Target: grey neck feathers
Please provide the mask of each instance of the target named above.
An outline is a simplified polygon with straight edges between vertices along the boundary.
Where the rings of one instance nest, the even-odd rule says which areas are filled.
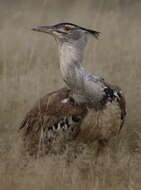
[[[103,85],[100,78],[90,74],[91,73],[86,72],[84,68],[82,67],[85,44],[83,46],[78,43],[79,44],[67,43],[69,42],[64,42],[59,45],[59,47],[60,67],[63,78],[68,87],[74,92],[74,97],[77,102],[92,103],[96,105],[96,104],[100,104],[99,103],[103,97]]]
[[[74,73],[74,70],[79,69],[80,69],[83,61],[83,54],[84,48],[81,48],[77,49],[77,47],[75,47],[70,44],[64,42],[59,48],[60,63],[60,67],[62,75],[64,80],[69,79],[70,76],[70,80],[72,80],[71,76],[76,74],[78,73]]]

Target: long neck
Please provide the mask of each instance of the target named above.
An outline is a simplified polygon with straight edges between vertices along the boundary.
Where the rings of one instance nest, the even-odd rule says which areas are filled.
[[[74,88],[77,81],[78,81],[82,74],[83,73],[79,72],[82,68],[83,59],[84,49],[85,48],[76,47],[70,44],[64,42],[64,43],[59,46],[59,51],[60,63],[60,67],[62,75],[62,76],[64,80],[70,88]]]
[[[100,80],[100,78],[90,74],[91,73],[86,72],[84,68],[82,67],[83,59],[84,48],[79,47],[75,45],[74,46],[70,44],[64,43],[60,45],[59,49],[60,63],[60,67],[63,78],[68,87],[75,93],[72,94],[76,95],[76,99],[80,102],[85,102],[85,101],[89,102],[94,101],[94,104],[96,104],[101,101],[102,97],[103,99],[103,95],[102,91],[103,85]]]

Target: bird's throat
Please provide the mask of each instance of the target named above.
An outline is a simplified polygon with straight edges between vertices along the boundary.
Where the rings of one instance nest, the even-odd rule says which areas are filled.
[[[83,52],[84,52],[82,48],[78,49],[72,45],[63,43],[60,47],[59,50],[60,64],[60,68],[63,79],[66,83],[71,89],[76,87],[76,85],[83,76],[82,77],[83,73],[81,72],[83,57]]]

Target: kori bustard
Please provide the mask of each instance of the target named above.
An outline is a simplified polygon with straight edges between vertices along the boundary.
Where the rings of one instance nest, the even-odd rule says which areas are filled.
[[[107,83],[103,78],[93,75],[85,70],[83,66],[83,56],[85,47],[87,43],[87,39],[90,35],[98,39],[99,32],[89,29],[87,29],[71,23],[61,23],[51,26],[38,26],[31,29],[34,31],[42,32],[50,34],[56,39],[58,47],[60,62],[60,68],[63,79],[66,85],[66,87],[53,92],[43,97],[37,103],[26,115],[20,127],[22,133],[25,146],[31,155],[36,155],[40,152],[43,156],[49,152],[60,153],[63,151],[66,144],[73,141],[77,144],[79,142],[83,142],[85,143],[93,141],[97,141],[102,144],[109,141],[110,138],[118,134],[123,125],[125,119],[126,111],[125,99],[123,93],[119,87]]]

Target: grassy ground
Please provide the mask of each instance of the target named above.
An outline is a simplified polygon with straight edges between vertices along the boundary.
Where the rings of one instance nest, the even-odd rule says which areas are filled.
[[[141,2],[128,0],[111,0],[107,1],[101,0],[97,1],[89,0],[85,1],[75,0],[70,1],[66,0],[37,0],[29,0],[25,1],[19,0],[8,1],[0,0],[0,80],[0,100],[1,104],[0,109],[0,189],[5,190],[22,190],[26,189],[43,190],[61,190],[65,189],[72,190],[78,189],[85,190],[140,190],[141,188],[141,121],[141,76],[140,72],[141,68],[141,40],[140,36],[141,32],[140,20],[141,16]],[[92,38],[89,43],[86,56],[86,68],[90,71],[105,78],[106,80],[118,85],[122,88],[126,95],[128,111],[127,119],[124,127],[119,137],[117,137],[99,158],[96,164],[93,158],[93,151],[86,149],[83,155],[68,167],[62,157],[48,158],[37,160],[30,160],[27,166],[26,161],[20,154],[20,141],[18,131],[19,124],[25,114],[31,107],[38,98],[55,89],[64,86],[59,72],[57,49],[54,40],[49,36],[45,34],[35,33],[30,30],[33,26],[44,24],[52,24],[67,21],[102,31],[101,38],[98,42]]]

